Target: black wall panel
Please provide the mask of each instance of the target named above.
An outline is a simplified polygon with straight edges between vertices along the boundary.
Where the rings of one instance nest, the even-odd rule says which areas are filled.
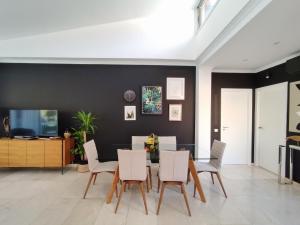
[[[220,140],[221,123],[221,89],[224,88],[246,88],[250,89],[254,88],[255,74],[238,73],[212,73],[212,80],[211,89],[212,87],[211,96],[212,101],[211,106],[211,143],[214,139],[219,140]],[[219,132],[214,132],[214,129],[219,129]],[[255,159],[253,158],[254,154],[252,153],[252,162]],[[252,151],[253,153],[254,150],[253,146],[253,142],[252,145]],[[253,100],[254,102],[254,98],[253,96]],[[254,115],[253,113],[253,117],[254,119]],[[253,112],[254,114],[254,109]],[[254,139],[253,137],[252,140]]]
[[[195,129],[195,67],[165,66],[102,65],[28,64],[0,64],[0,107],[4,116],[6,110],[11,108],[24,109],[57,109],[59,112],[59,133],[62,134],[66,128],[70,128],[74,126],[72,117],[76,111],[81,110],[89,111],[95,114],[97,118],[96,124],[98,128],[94,137],[97,145],[99,154],[102,159],[107,160],[116,159],[116,150],[112,145],[116,143],[131,143],[131,136],[136,135],[147,135],[153,132],[159,135],[173,135],[177,136],[178,143],[194,143]],[[163,87],[163,115],[141,115],[141,85],[158,85]],[[166,101],[166,77],[175,77],[185,77],[185,101]],[[137,106],[137,121],[124,121],[124,106],[128,104],[123,100],[123,92],[128,89],[133,89],[137,95],[137,99],[131,104]],[[183,107],[183,118],[182,122],[172,122],[168,121],[168,107],[170,103],[182,103]]]

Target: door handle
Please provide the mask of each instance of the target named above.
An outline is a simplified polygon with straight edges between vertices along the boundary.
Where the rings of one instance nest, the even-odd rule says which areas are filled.
[[[259,126],[258,129],[263,129],[263,127]]]
[[[222,128],[223,132],[224,131],[230,127],[224,126]]]

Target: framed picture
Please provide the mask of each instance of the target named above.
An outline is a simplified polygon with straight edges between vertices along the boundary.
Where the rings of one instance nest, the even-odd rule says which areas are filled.
[[[185,78],[180,78],[168,77],[167,80],[167,100],[184,100],[185,98]]]
[[[162,113],[162,87],[160,86],[142,86],[142,114],[157,115],[161,115]]]
[[[127,121],[135,121],[136,119],[136,106],[124,106],[124,120]]]
[[[300,81],[296,81],[298,82],[291,82],[290,84],[289,111],[289,131],[292,132],[300,133]]]
[[[169,121],[182,121],[182,104],[170,104],[169,107]]]

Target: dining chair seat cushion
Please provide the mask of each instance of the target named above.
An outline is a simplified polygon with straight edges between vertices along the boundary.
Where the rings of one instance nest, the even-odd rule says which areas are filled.
[[[217,168],[216,168],[211,164],[209,163],[197,162],[195,163],[196,165],[197,172],[216,172],[218,171]]]
[[[95,166],[91,172],[114,172],[117,168],[118,162],[116,161],[110,161],[106,162],[100,162]]]

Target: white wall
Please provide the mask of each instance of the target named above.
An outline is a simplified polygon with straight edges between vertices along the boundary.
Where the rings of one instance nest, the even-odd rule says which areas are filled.
[[[195,124],[196,128],[196,135],[195,140],[198,147],[196,151],[196,157],[200,158],[204,158],[209,157],[210,153],[210,142],[211,120],[211,74],[213,68],[201,65],[197,65],[196,70],[196,120]]]

